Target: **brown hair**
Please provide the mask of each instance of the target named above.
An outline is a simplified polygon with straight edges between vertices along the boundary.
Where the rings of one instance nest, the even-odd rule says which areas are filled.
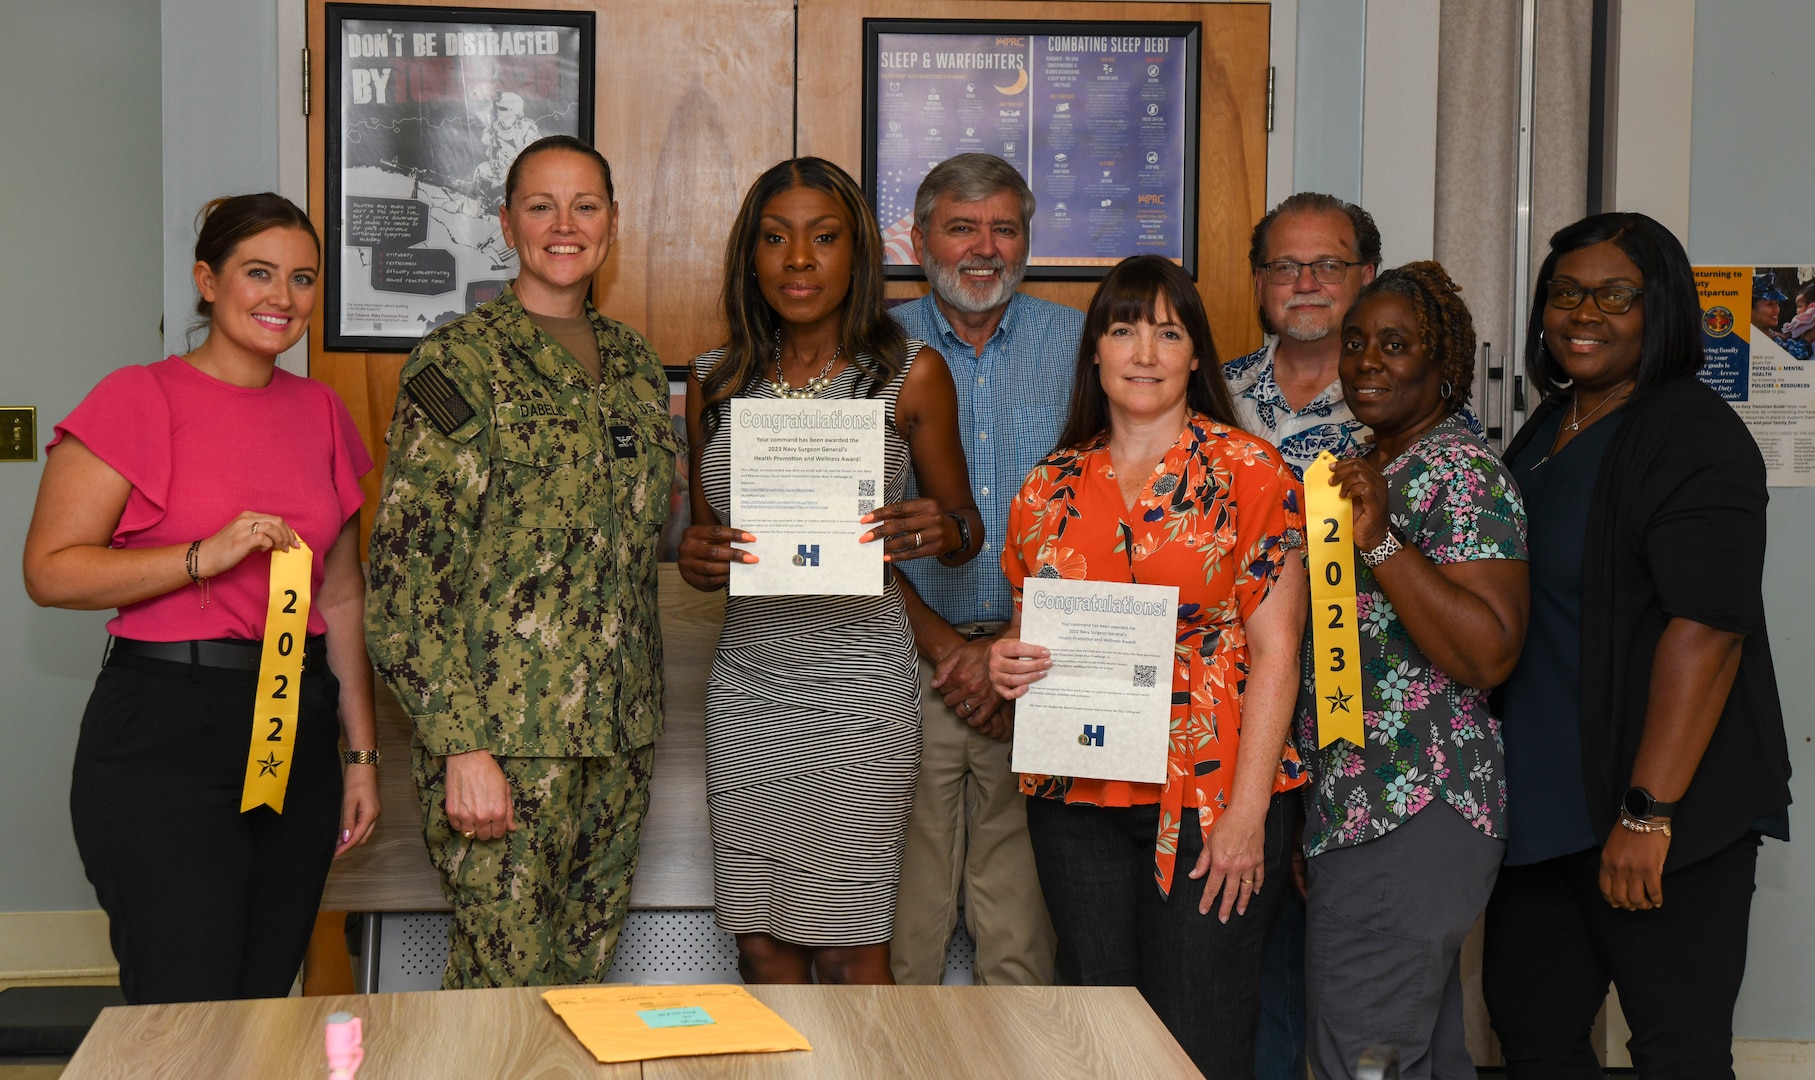
[[[1219,423],[1235,425],[1235,414],[1200,295],[1190,277],[1175,264],[1159,256],[1148,254],[1129,257],[1116,265],[1102,280],[1087,310],[1074,372],[1069,415],[1056,447],[1081,447],[1109,430],[1107,399],[1095,361],[1098,341],[1118,322],[1155,322],[1159,298],[1164,296],[1175,320],[1191,340],[1198,363],[1187,384],[1187,407]]]
[[[729,335],[724,355],[705,376],[702,425],[709,436],[717,427],[721,404],[745,393],[755,382],[770,353],[780,324],[763,296],[753,268],[763,209],[776,195],[799,187],[827,192],[841,206],[853,230],[852,281],[845,301],[840,338],[851,363],[869,380],[868,394],[873,396],[894,379],[906,364],[906,335],[885,309],[881,233],[862,190],[841,167],[818,157],[802,157],[777,163],[760,176],[745,196],[726,246],[722,299]]]
[[[271,192],[220,197],[206,203],[196,215],[198,237],[194,249],[195,262],[205,263],[218,276],[241,242],[272,228],[295,228],[306,232],[314,242],[319,262],[321,248],[319,237],[307,214],[286,198]],[[194,309],[204,323],[212,316],[212,302],[198,296]]]
[[[507,170],[504,186],[504,206],[509,207],[519,182],[523,163],[533,156],[550,151],[563,150],[579,154],[593,160],[600,169],[608,201],[615,202],[615,195],[609,163],[597,149],[576,137],[558,134],[544,137],[530,144],[520,151]]]
[[[1328,194],[1308,191],[1295,193],[1267,212],[1253,229],[1248,257],[1251,269],[1257,273],[1268,258],[1268,241],[1270,229],[1279,217],[1286,214],[1306,214],[1339,213],[1348,218],[1354,237],[1358,261],[1377,268],[1381,260],[1381,234],[1371,214],[1362,207]],[[1278,334],[1263,308],[1258,309],[1258,320],[1264,333]]]
[[[1420,261],[1383,271],[1361,292],[1349,313],[1350,319],[1365,300],[1383,293],[1404,298],[1413,310],[1420,341],[1427,358],[1437,364],[1441,378],[1451,384],[1452,392],[1446,403],[1450,413],[1458,411],[1469,399],[1476,367],[1475,358],[1476,337],[1470,311],[1460,295],[1461,290],[1437,261]]]

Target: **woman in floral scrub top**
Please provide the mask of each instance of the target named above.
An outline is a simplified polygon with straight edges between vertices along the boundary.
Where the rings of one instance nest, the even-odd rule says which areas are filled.
[[[1302,768],[1284,745],[1293,703],[1306,588],[1299,486],[1272,446],[1236,429],[1199,295],[1182,270],[1152,255],[1124,260],[1105,278],[1087,313],[1072,391],[1072,411],[1058,449],[1034,468],[1011,508],[1002,563],[1017,600],[1016,619],[992,651],[992,679],[1005,699],[1018,698],[1051,664],[1047,649],[1018,640],[1020,591],[1028,576],[1177,585],[1179,597],[1167,779],[1161,784],[1023,774],[1030,835],[1040,882],[1057,933],[1059,974],[1068,984],[1136,986],[1202,1072],[1211,1077],[1252,1075],[1261,951],[1288,879],[1290,789],[1302,784]]]
[[[1374,443],[1335,467],[1331,480],[1352,503],[1364,729],[1361,746],[1340,738],[1319,750],[1315,730],[1316,692],[1308,651],[1294,739],[1312,774],[1306,791],[1308,1056],[1317,1077],[1347,1077],[1362,1050],[1373,1044],[1397,1047],[1406,1077],[1473,1077],[1464,1035],[1459,962],[1461,944],[1487,902],[1504,852],[1504,768],[1500,724],[1488,711],[1487,692],[1507,677],[1522,647],[1529,607],[1525,514],[1517,489],[1489,447],[1456,418],[1473,381],[1475,341],[1470,315],[1441,266],[1423,261],[1382,273],[1363,294],[1344,321],[1340,377],[1349,407],[1373,431]]]

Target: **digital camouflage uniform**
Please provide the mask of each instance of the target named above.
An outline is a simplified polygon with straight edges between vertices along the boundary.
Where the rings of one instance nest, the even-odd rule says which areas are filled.
[[[655,560],[680,445],[670,425],[667,378],[643,337],[586,306],[600,344],[602,379],[595,386],[579,362],[529,321],[514,293],[508,293],[426,336],[403,371],[370,546],[367,639],[375,665],[414,723],[413,766],[423,810],[425,839],[454,912],[444,987],[597,982],[608,969],[625,915],[656,740],[662,729],[662,660]],[[482,748],[495,755],[511,784],[517,832],[489,842],[468,841],[449,826],[445,811],[444,756]]]

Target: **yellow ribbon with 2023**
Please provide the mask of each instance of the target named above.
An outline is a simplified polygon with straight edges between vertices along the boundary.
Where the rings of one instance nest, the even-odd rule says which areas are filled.
[[[312,551],[299,538],[291,550],[271,552],[269,596],[252,727],[252,736],[242,793],[241,813],[265,805],[282,814],[293,752],[311,594]]]
[[[1312,660],[1317,701],[1317,746],[1324,747],[1340,737],[1360,746],[1364,739],[1363,709],[1356,602],[1352,504],[1330,482],[1331,470],[1338,460],[1326,451],[1311,464],[1304,476],[1311,598]]]

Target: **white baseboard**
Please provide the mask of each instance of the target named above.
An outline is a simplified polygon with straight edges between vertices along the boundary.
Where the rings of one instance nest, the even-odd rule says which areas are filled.
[[[1734,1066],[1737,1080],[1804,1080],[1815,1075],[1815,1042],[1779,1040],[1755,1040],[1739,1039],[1733,1045]]]
[[[0,982],[10,982],[117,977],[118,969],[108,938],[108,919],[103,911],[80,911],[0,913]]]

